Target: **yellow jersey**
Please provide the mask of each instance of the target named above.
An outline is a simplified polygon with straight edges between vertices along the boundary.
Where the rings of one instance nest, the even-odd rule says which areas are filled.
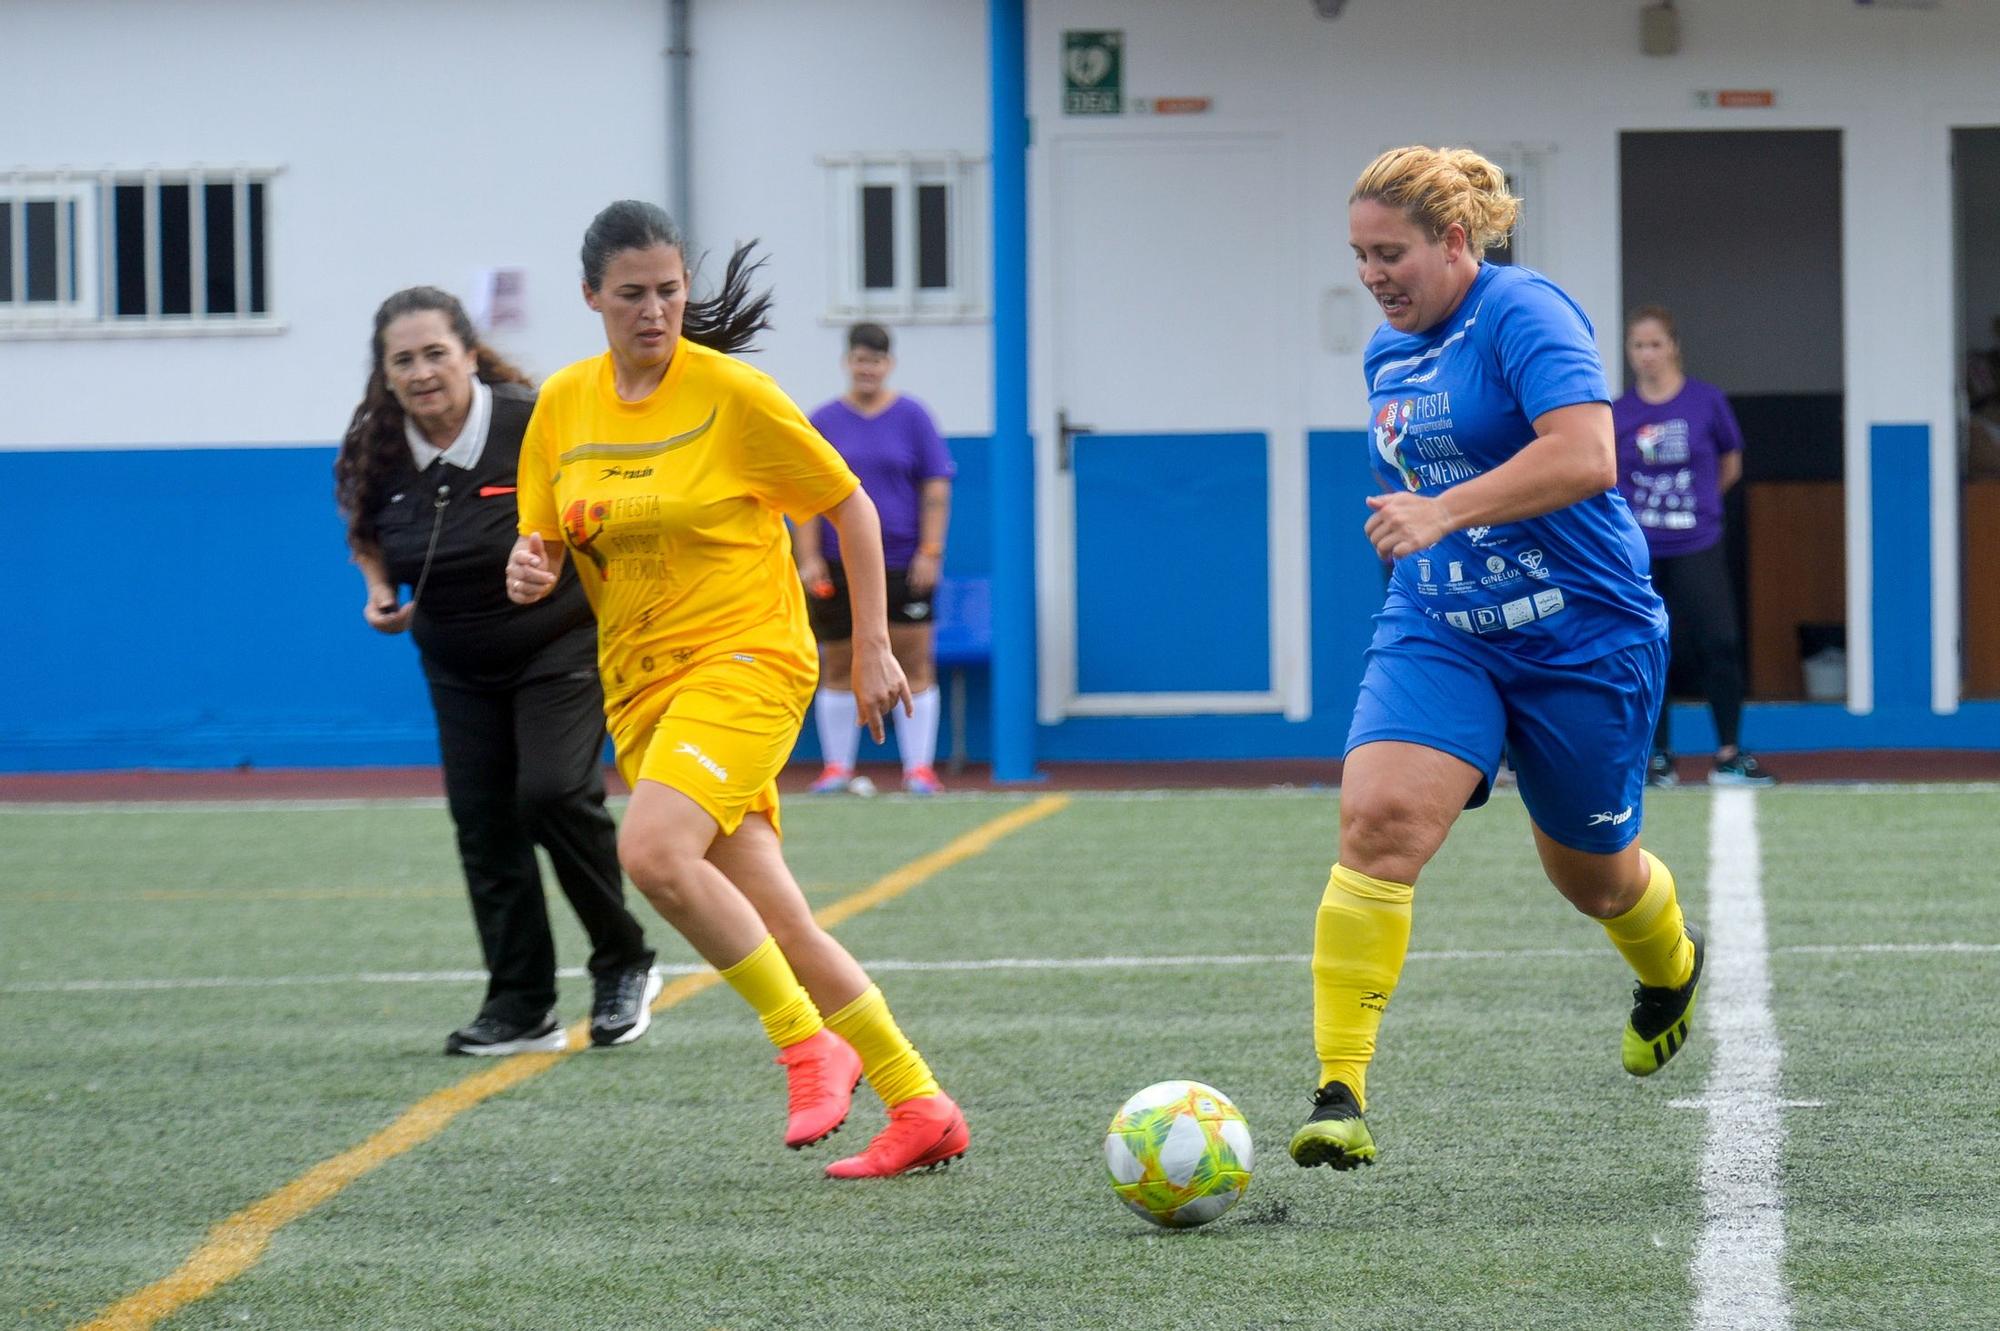
[[[720,656],[764,662],[799,683],[801,713],[818,672],[817,655],[784,516],[802,523],[838,505],[860,484],[852,471],[769,376],[737,359],[682,339],[657,390],[639,403],[618,398],[610,353],[569,365],[544,382],[522,444],[518,472],[519,531],[565,542],[598,619],[599,659],[609,715],[614,718],[648,688]]]

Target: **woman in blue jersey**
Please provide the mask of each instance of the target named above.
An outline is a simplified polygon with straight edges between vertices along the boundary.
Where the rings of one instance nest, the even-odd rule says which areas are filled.
[[[1373,468],[1384,493],[1369,497],[1365,536],[1394,567],[1349,734],[1340,801],[1339,855],[1317,914],[1313,963],[1315,1044],[1321,1067],[1313,1114],[1289,1144],[1297,1163],[1345,1169],[1373,1161],[1377,1150],[1365,1121],[1365,1072],[1408,945],[1414,884],[1462,810],[1484,804],[1504,751],[1511,760],[1547,877],[1580,912],[1599,920],[1638,978],[1621,1054],[1628,1073],[1655,1073],[1685,1042],[1702,961],[1701,935],[1683,920],[1670,872],[1637,842],[1647,758],[1666,668],[1666,616],[1649,582],[1646,543],[1617,491],[1609,395],[1589,320],[1567,295],[1537,272],[1482,262],[1484,251],[1510,231],[1519,210],[1498,167],[1471,151],[1408,147],[1382,154],[1363,172],[1350,196],[1350,239],[1361,280],[1386,318],[1366,349]]]

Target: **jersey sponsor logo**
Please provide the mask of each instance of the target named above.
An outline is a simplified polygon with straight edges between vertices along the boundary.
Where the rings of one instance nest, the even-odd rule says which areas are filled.
[[[1592,827],[1606,825],[1619,826],[1630,820],[1633,814],[1633,807],[1629,805],[1622,810],[1615,813],[1607,811],[1590,814],[1586,825]]]
[[[1387,404],[1377,413],[1373,432],[1376,451],[1397,475],[1406,490],[1417,491],[1421,483],[1415,472],[1405,460],[1402,446],[1407,434],[1414,403],[1408,399],[1398,399]]]
[[[1540,549],[1530,549],[1519,554],[1516,558],[1533,575],[1541,574],[1545,556]]]
[[[602,501],[591,502],[580,499],[572,502],[563,512],[562,521],[566,543],[579,553],[590,559],[600,577],[608,578],[608,561],[604,554],[595,548],[598,538],[602,536],[610,513],[609,505]]]
[[[1483,634],[1511,631],[1538,619],[1546,619],[1562,611],[1566,606],[1560,589],[1548,588],[1533,595],[1516,598],[1495,606],[1476,607],[1468,611],[1452,610],[1441,613],[1427,608],[1423,611],[1433,619],[1442,619],[1453,627],[1470,633]],[[1510,570],[1510,576],[1519,577],[1518,571]]]
[[[655,469],[651,467],[629,468],[613,465],[601,469],[599,479],[604,480],[619,478],[631,480],[650,477]]]
[[[1480,545],[1491,531],[1491,526],[1473,526],[1465,529],[1465,533],[1469,541],[1476,546]]]
[[[700,766],[718,780],[726,782],[729,778],[728,771],[691,742],[682,741],[677,744],[676,756],[689,756]]]

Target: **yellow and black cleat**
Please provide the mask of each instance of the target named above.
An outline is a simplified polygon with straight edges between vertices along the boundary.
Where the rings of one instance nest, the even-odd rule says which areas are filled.
[[[1351,1089],[1339,1081],[1330,1081],[1311,1096],[1316,1109],[1291,1140],[1289,1150],[1294,1161],[1303,1168],[1325,1165],[1337,1170],[1349,1170],[1361,1165],[1373,1165],[1377,1149]]]
[[[1626,1072],[1642,1077],[1656,1073],[1686,1045],[1691,1029],[1691,1019],[1705,957],[1705,944],[1701,930],[1690,921],[1684,928],[1693,946],[1693,967],[1687,983],[1675,988],[1634,986],[1634,1003],[1622,1040],[1622,1061]]]

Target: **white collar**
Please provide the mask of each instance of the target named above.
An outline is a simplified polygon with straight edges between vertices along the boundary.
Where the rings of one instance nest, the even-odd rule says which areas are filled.
[[[465,422],[455,440],[446,449],[439,449],[430,442],[415,422],[406,416],[405,427],[406,439],[417,469],[422,472],[440,457],[458,468],[469,470],[475,467],[482,456],[488,433],[491,411],[491,389],[476,377],[472,381],[472,398]]]

